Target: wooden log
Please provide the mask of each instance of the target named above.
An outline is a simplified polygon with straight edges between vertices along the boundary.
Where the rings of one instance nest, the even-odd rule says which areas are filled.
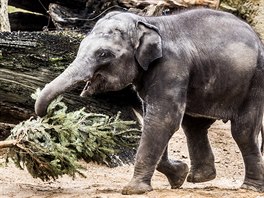
[[[84,35],[71,32],[13,32],[9,33],[3,31],[0,35],[0,122],[16,124],[20,121],[28,118],[34,114],[34,101],[30,96],[38,87],[43,88],[46,83],[48,83],[61,73],[72,61],[75,57],[80,42]],[[85,99],[78,96],[84,86],[84,84],[65,94],[65,100],[71,111],[86,106],[87,111],[102,113],[110,115],[114,115],[119,111],[121,111],[124,119],[134,119],[134,115],[131,106],[140,107],[140,104],[135,93],[132,89],[128,88],[118,93],[110,93]]]

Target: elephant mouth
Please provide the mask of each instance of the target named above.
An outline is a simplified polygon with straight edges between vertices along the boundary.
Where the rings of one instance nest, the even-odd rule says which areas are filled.
[[[97,92],[100,87],[101,82],[101,78],[102,78],[101,74],[98,74],[96,75],[92,78],[84,81],[86,82],[86,83],[80,95],[81,97],[85,97],[93,95],[96,91]]]

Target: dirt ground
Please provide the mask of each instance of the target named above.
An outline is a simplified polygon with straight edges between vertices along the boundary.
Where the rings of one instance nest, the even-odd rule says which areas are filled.
[[[154,191],[141,195],[135,195],[129,196],[121,195],[121,188],[131,179],[133,172],[133,165],[126,165],[114,168],[110,168],[92,163],[85,164],[87,170],[83,172],[87,175],[86,179],[78,177],[74,180],[66,176],[61,178],[56,181],[48,182],[43,182],[38,179],[34,179],[25,171],[17,169],[13,164],[9,164],[7,167],[3,165],[4,159],[0,159],[1,166],[0,167],[0,198],[8,197],[27,198],[39,197],[44,198],[71,198],[80,197],[103,198],[118,198],[122,197],[141,198],[170,198],[174,197],[193,198],[207,197],[218,198],[264,198],[264,193],[258,193],[250,190],[238,189],[243,182],[244,172],[244,167],[240,153],[238,148],[231,137],[230,132],[230,123],[225,124],[218,120],[211,128],[209,134],[216,161],[215,162],[217,171],[217,178],[211,181],[203,183],[195,184],[185,182],[181,189],[171,190],[169,185],[165,177],[156,171],[152,180],[152,184]],[[186,142],[183,132],[181,130],[175,133],[170,143],[170,154],[172,159],[179,159],[189,163],[189,159]]]

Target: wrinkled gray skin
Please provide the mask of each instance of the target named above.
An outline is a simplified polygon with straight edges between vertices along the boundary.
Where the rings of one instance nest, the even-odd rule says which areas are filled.
[[[45,115],[47,107],[53,98],[82,81],[88,82],[81,95],[85,96],[101,92],[119,90],[130,84],[134,84],[145,106],[143,131],[136,158],[133,180],[123,189],[122,194],[138,194],[152,190],[151,183],[151,178],[155,169],[165,174],[170,182],[172,188],[180,188],[188,173],[187,182],[202,182],[214,179],[216,175],[214,163],[214,158],[207,135],[208,129],[216,119],[230,120],[232,135],[240,149],[243,156],[245,167],[245,179],[242,187],[264,191],[264,164],[257,141],[257,136],[261,128],[264,100],[264,47],[260,40],[250,26],[228,13],[203,9],[197,9],[170,16],[144,18],[133,14],[115,12],[108,14],[98,21],[91,33],[82,41],[76,58],[73,62],[63,73],[50,83],[46,85],[36,103],[35,108],[36,113],[41,116]],[[172,161],[168,159],[167,144],[173,133],[179,129],[181,124],[186,134],[191,162],[190,172],[187,165],[180,161]]]

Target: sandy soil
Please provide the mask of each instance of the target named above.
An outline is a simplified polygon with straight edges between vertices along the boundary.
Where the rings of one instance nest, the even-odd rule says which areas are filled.
[[[230,123],[225,124],[219,121],[214,124],[210,130],[210,138],[216,160],[217,178],[212,181],[198,184],[194,184],[185,182],[181,189],[171,190],[166,178],[161,174],[156,171],[152,180],[152,184],[154,191],[141,195],[124,196],[120,194],[122,188],[130,179],[133,173],[133,165],[126,165],[119,167],[111,168],[91,163],[85,165],[87,169],[85,173],[87,177],[86,179],[78,177],[74,180],[66,176],[61,178],[56,181],[48,182],[43,182],[38,179],[34,179],[25,171],[19,170],[13,164],[9,164],[6,168],[3,164],[0,167],[0,198],[8,197],[27,198],[39,197],[48,198],[71,198],[80,197],[103,198],[117,198],[121,197],[142,198],[165,198],[180,197],[189,198],[210,197],[217,198],[221,197],[242,198],[264,198],[264,193],[259,193],[252,191],[240,189],[239,188],[243,181],[244,173],[244,167],[239,150],[230,135]],[[183,132],[180,130],[175,134],[170,142],[170,152],[171,158],[183,160],[189,164],[189,159],[186,142]],[[4,161],[0,157],[0,163]]]

